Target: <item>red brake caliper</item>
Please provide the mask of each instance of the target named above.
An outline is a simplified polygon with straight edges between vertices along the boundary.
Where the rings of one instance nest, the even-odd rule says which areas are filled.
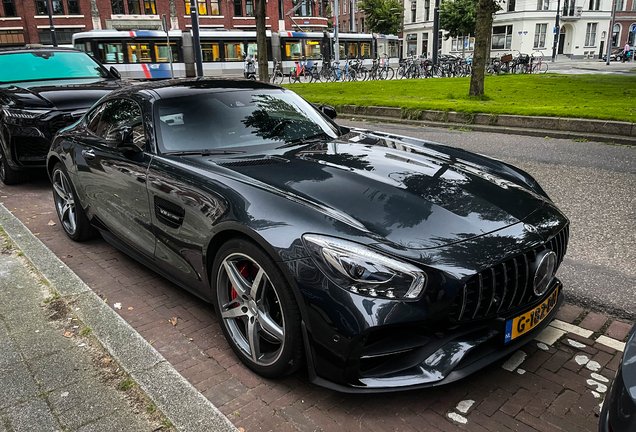
[[[243,277],[248,278],[248,263],[245,263],[238,268],[239,271]],[[231,286],[231,290],[230,297],[231,295],[231,300],[235,300],[238,296],[237,292],[236,291],[232,285]],[[236,302],[231,306],[238,306],[239,304],[240,303]]]

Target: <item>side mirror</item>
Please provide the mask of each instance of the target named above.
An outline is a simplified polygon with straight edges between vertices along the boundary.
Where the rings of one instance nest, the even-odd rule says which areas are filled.
[[[119,71],[113,66],[111,66],[109,70],[111,74],[117,78],[117,79],[121,79],[121,75]]]
[[[328,117],[333,120],[337,117],[337,113],[335,108],[333,106],[327,105],[321,105],[319,109]]]

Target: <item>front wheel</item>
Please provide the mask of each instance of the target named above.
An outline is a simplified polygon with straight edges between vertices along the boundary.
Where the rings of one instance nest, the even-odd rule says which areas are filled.
[[[276,71],[272,78],[272,83],[277,85],[281,85],[283,81],[283,75],[280,71]]]
[[[0,147],[0,181],[6,185],[12,185],[17,184],[24,181],[28,178],[28,174],[24,171],[15,170],[9,165],[4,153]]]
[[[262,376],[273,378],[289,374],[298,369],[301,365],[303,348],[300,326],[300,312],[290,287],[283,275],[269,255],[254,243],[245,239],[239,238],[228,241],[222,246],[215,259],[213,270],[215,284],[215,308],[222,330],[232,349],[245,365]]]
[[[70,181],[66,170],[62,164],[58,162],[53,168],[52,179],[52,185],[55,208],[61,225],[68,237],[75,241],[81,242],[93,238],[97,235],[97,231],[90,223],[78,199],[73,186]]]

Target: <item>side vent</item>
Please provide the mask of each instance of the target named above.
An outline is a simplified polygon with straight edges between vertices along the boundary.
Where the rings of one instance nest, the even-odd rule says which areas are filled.
[[[154,200],[155,215],[156,215],[158,221],[172,228],[179,228],[183,222],[185,214],[185,210],[177,205],[171,202],[156,196],[155,195]]]
[[[256,166],[260,165],[264,165],[283,164],[288,162],[288,160],[282,158],[274,157],[262,157],[264,158],[244,159],[239,159],[224,161],[216,161],[217,164],[222,166],[229,167]]]

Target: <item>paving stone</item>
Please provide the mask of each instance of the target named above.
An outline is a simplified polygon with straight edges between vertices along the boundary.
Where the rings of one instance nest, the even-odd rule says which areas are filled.
[[[628,334],[632,330],[633,324],[624,323],[619,321],[614,321],[609,327],[606,332],[606,335],[616,340],[623,341]]]
[[[45,401],[41,398],[36,398],[24,403],[9,409],[7,417],[14,432],[56,432],[61,430],[57,422],[51,413]]]
[[[93,423],[87,424],[78,429],[77,432],[150,432],[154,430],[147,424],[141,421],[136,417],[124,412],[117,412],[101,418]]]
[[[583,308],[574,305],[564,304],[557,313],[556,318],[557,319],[571,324],[579,317],[584,310]]]
[[[74,347],[80,342],[75,342],[77,339],[62,337],[63,331],[59,331],[46,328],[38,331],[29,330],[25,332],[11,332],[17,342],[20,350],[26,359],[32,359]]]
[[[596,332],[600,330],[606,322],[608,318],[606,316],[592,312],[589,312],[588,314],[579,325],[579,326],[592,331]]]
[[[77,382],[69,386],[58,388],[49,394],[49,400],[53,410],[56,414],[64,427],[68,429],[75,429],[82,425],[100,418],[116,410],[125,411],[126,405],[116,390],[110,387],[106,387],[98,381],[92,379]],[[76,409],[81,406],[83,409]]]
[[[10,340],[8,336],[0,336],[0,370],[1,370],[14,363],[21,361],[21,357],[16,348],[15,344]]]
[[[59,352],[33,360],[31,363],[35,376],[43,391],[49,391],[60,388],[95,375],[95,372],[89,360],[82,355],[80,351],[75,356],[73,350],[69,350]],[[82,350],[77,346],[74,350]]]
[[[8,366],[0,371],[0,409],[16,404],[19,402],[38,395],[38,389],[34,380],[24,363],[19,362]]]

